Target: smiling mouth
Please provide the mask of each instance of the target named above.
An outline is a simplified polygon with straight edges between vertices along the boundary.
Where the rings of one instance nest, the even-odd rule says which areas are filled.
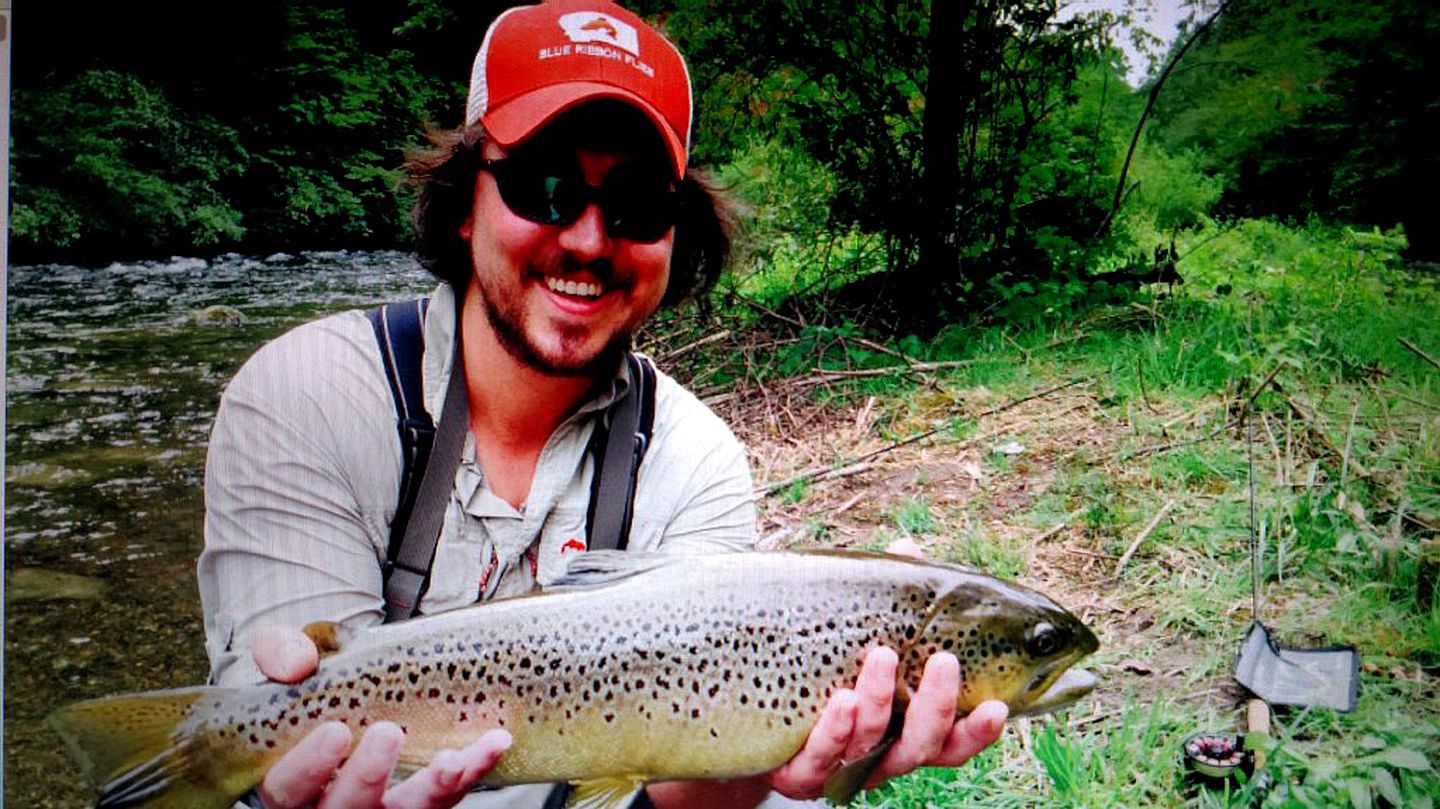
[[[549,276],[544,278],[547,288],[553,292],[591,299],[600,297],[605,290],[600,284],[570,280],[565,280]]]

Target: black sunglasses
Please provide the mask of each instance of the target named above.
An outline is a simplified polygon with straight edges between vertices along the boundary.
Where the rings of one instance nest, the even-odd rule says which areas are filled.
[[[504,203],[516,215],[543,224],[565,226],[575,222],[592,203],[599,205],[605,230],[611,237],[638,242],[651,243],[661,239],[676,222],[678,194],[652,172],[643,172],[623,163],[610,170],[602,187],[591,186],[577,175],[558,176],[555,172],[515,158],[482,161],[480,168],[491,173]]]

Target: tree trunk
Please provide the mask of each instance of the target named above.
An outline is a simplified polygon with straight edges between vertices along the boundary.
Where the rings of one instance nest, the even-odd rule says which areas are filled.
[[[958,217],[961,182],[959,167],[959,134],[965,111],[957,90],[963,85],[963,38],[968,35],[964,27],[974,4],[957,0],[932,0],[929,33],[926,41],[928,68],[922,124],[922,175],[920,192],[923,212],[920,224],[918,273],[911,273],[906,286],[914,296],[930,295],[940,285],[958,278],[960,274],[959,226]]]

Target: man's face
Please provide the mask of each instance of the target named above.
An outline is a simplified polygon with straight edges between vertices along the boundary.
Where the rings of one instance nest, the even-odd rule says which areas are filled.
[[[612,371],[636,331],[657,308],[667,287],[674,234],[673,228],[652,244],[614,237],[605,231],[599,206],[591,203],[577,220],[567,225],[542,224],[515,214],[502,199],[491,171],[482,171],[477,175],[471,215],[461,228],[461,236],[469,241],[474,275],[473,288],[500,343],[517,361],[543,373],[559,376],[596,375]],[[578,176],[591,186],[602,187],[613,168],[633,162],[628,155],[580,148],[552,155],[556,176]],[[486,144],[484,156],[492,160],[505,156],[497,145]]]

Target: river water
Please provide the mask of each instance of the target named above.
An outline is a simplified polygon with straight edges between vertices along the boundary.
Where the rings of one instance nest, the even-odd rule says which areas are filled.
[[[193,564],[202,542],[204,453],[213,414],[226,381],[257,347],[290,327],[325,314],[426,292],[431,278],[405,254],[327,252],[254,258],[227,254],[211,261],[183,258],[94,269],[52,265],[9,268],[5,528],[5,806],[79,807],[88,805],[87,792],[43,716],[68,701],[121,692],[202,683],[206,669]]]

